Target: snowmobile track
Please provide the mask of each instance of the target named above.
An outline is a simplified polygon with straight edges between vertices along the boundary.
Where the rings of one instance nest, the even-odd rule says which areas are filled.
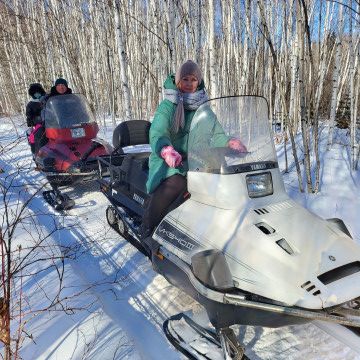
[[[131,234],[127,233],[125,234],[120,231],[119,232],[119,228],[116,223],[115,225],[111,224],[108,221],[109,226],[114,230],[122,237],[138,250],[144,255],[147,257],[149,257],[148,251],[144,248],[140,242],[134,238]]]

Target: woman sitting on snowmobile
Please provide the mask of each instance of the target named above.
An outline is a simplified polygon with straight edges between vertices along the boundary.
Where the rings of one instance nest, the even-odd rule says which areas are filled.
[[[38,140],[42,137],[38,135],[40,134],[43,123],[41,117],[41,111],[43,107],[43,99],[46,93],[44,89],[40,83],[33,83],[29,85],[28,93],[32,99],[28,103],[26,107],[26,118],[28,127],[32,128],[28,138],[29,143],[33,154],[37,151],[38,145]]]
[[[147,191],[152,195],[144,215],[141,227],[142,238],[148,236],[154,227],[157,226],[166,213],[169,206],[180,194],[186,191],[186,174],[188,169],[187,160],[187,147],[189,131],[192,119],[197,109],[208,100],[201,71],[195,62],[189,60],[180,66],[175,75],[169,75],[164,84],[164,99],[157,108],[150,130],[149,139],[152,150],[149,160],[149,175],[147,183]],[[237,139],[229,139],[214,116],[214,121],[211,125],[219,128],[217,137],[214,141],[214,146],[222,147],[226,146],[245,153],[246,147]]]

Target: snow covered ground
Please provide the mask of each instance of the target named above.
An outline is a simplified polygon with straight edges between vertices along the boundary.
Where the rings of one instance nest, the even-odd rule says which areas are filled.
[[[67,314],[57,308],[30,317],[25,330],[32,335],[24,340],[20,353],[24,360],[44,359],[182,359],[181,355],[167,341],[162,330],[162,323],[168,317],[181,311],[200,311],[199,305],[154,272],[149,261],[139,252],[108,227],[105,219],[106,199],[98,190],[96,183],[90,183],[80,188],[69,189],[69,193],[77,205],[64,217],[56,215],[38,193],[28,205],[29,211],[37,220],[44,232],[53,233],[48,240],[48,246],[55,245],[61,249],[76,248],[76,255],[73,260],[66,260],[64,266],[64,289],[61,294],[69,308],[81,308],[72,314]],[[347,331],[341,341],[338,329],[319,323],[312,323],[307,325],[269,329],[257,327],[239,327],[239,337],[246,347],[246,353],[252,360],[263,359],[299,359],[320,360],[360,359],[360,350],[346,345],[352,338]],[[298,194],[296,173],[293,168],[284,178],[287,190],[292,198],[324,218],[338,217],[343,218],[355,240],[360,242],[360,224],[357,220],[360,208],[360,174],[349,170],[349,149],[341,144],[345,140],[343,131],[337,133],[338,137],[331,151],[322,153],[321,191],[318,195]],[[0,167],[5,171],[0,176],[4,178],[15,171],[19,164],[23,171],[15,176],[14,189],[21,189],[20,202],[24,202],[44,181],[42,175],[36,172],[25,137],[16,147],[1,152]],[[26,306],[35,311],[42,304],[46,307],[47,299],[56,295],[58,279],[56,268],[49,266],[47,270],[27,279],[22,288],[26,298]],[[2,149],[17,137],[12,124],[6,117],[0,120],[0,142]],[[25,226],[16,235],[23,245],[31,241],[31,229]],[[283,146],[277,146],[280,166],[284,164]],[[15,119],[20,135],[26,130],[20,119]],[[54,232],[54,214],[57,224],[61,224],[61,229]],[[111,128],[103,135],[111,140]],[[14,191],[13,207],[16,203],[15,195],[20,193]],[[32,271],[39,270],[34,263]]]

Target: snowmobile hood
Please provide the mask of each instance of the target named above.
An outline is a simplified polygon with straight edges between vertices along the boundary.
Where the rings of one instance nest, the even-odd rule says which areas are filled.
[[[163,220],[170,223],[173,231],[158,233],[164,227],[162,222],[156,232],[159,242],[190,265],[192,256],[198,252],[209,249],[219,249],[225,254],[236,288],[290,305],[294,305],[311,309],[319,309],[340,304],[360,296],[360,287],[353,285],[360,282],[360,248],[352,239],[332,224],[318,217],[288,198],[278,202],[261,204],[251,201],[243,202],[238,209],[223,209],[191,199],[172,212]]]
[[[112,149],[110,145],[100,139],[78,139],[77,141],[57,142],[51,140],[44,146],[40,149],[36,157],[37,164],[44,164],[39,167],[43,169],[47,166],[43,165],[51,160],[52,166],[51,172],[67,172],[71,168],[75,168],[80,167],[83,163],[82,158],[87,155],[86,161],[87,160],[94,162],[91,166],[94,170],[98,168],[95,158],[99,156],[105,156],[110,154]]]

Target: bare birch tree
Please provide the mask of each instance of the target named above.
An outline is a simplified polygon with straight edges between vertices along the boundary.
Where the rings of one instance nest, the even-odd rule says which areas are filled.
[[[119,58],[121,75],[122,87],[122,92],[124,97],[126,117],[126,120],[130,120],[132,117],[131,105],[130,98],[130,94],[128,82],[127,71],[126,53],[124,45],[123,34],[120,21],[120,4],[118,0],[114,0],[113,6],[114,8],[114,13],[116,30],[117,38],[118,54]]]
[[[335,120],[336,112],[338,104],[339,80],[339,76],[341,63],[340,64],[342,48],[343,26],[344,23],[343,18],[343,8],[344,7],[340,6],[338,12],[339,10],[338,20],[339,18],[339,32],[336,39],[336,46],[334,68],[332,82],[333,81],[331,102],[330,119],[328,137],[328,151],[332,145],[333,137],[333,132],[335,124]]]
[[[215,0],[210,0],[209,3],[208,15],[209,21],[208,28],[209,26],[208,37],[208,45],[209,59],[210,89],[211,97],[219,96],[219,93],[216,74],[217,74],[216,64],[215,41],[215,9],[214,5]]]

